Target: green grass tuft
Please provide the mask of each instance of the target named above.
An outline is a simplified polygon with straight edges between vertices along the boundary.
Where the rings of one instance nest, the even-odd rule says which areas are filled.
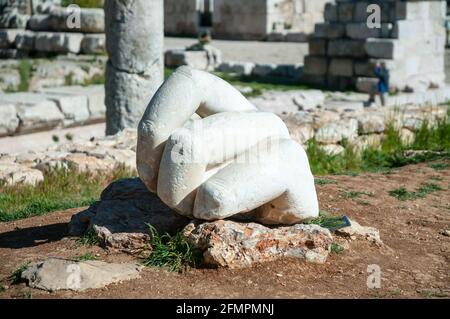
[[[433,163],[429,165],[429,167],[437,171],[447,170],[450,169],[450,163],[443,162],[441,163]]]
[[[99,245],[100,243],[100,241],[94,229],[92,228],[91,228],[87,230],[86,233],[76,240],[77,244],[81,246],[92,246]]]
[[[402,201],[413,200],[424,198],[428,195],[437,191],[439,191],[443,190],[441,187],[435,184],[431,183],[423,183],[416,191],[412,192],[409,191],[403,186],[397,189],[388,192],[390,193],[388,194]]]
[[[374,195],[374,194],[370,192],[352,191],[346,191],[341,194],[346,198],[350,199],[354,198],[358,198],[364,195],[366,196],[373,197]]]
[[[180,233],[175,234],[177,235],[172,236],[168,234],[160,235],[153,226],[149,226],[150,230],[150,240],[149,244],[151,245],[152,249],[151,255],[146,259],[144,263],[146,266],[167,268],[170,271],[182,271],[185,267],[189,265],[194,267],[200,263],[201,259],[201,253],[192,247]]]
[[[62,3],[63,6],[68,6],[72,4],[75,4],[83,8],[103,8],[104,2],[106,0],[63,0]]]
[[[39,183],[35,186],[18,184],[13,186],[4,185],[0,185],[0,222],[7,222],[40,215],[59,210],[63,210],[91,205],[98,200],[103,189],[113,181],[124,178],[136,176],[136,173],[121,166],[114,169],[110,174],[100,174],[80,173],[71,168],[67,169],[56,169],[52,170],[45,175],[44,181]]]
[[[332,243],[331,248],[331,252],[335,254],[339,254],[343,252],[344,250],[344,248],[340,245],[336,243]]]
[[[74,257],[73,259],[77,261],[93,261],[98,260],[98,257],[94,254],[90,252],[87,253],[79,256]]]
[[[338,229],[347,226],[347,225],[343,217],[336,217],[330,216],[325,212],[321,211],[319,215],[319,217],[305,221],[304,223],[307,224],[312,224],[320,226],[324,228],[332,229]]]
[[[18,284],[22,282],[22,276],[23,272],[27,270],[30,264],[31,263],[25,263],[18,267],[11,275],[8,279],[10,280],[12,284]]]
[[[337,182],[329,179],[321,178],[317,178],[315,179],[315,183],[316,185],[320,185],[322,186],[324,185],[337,184]]]

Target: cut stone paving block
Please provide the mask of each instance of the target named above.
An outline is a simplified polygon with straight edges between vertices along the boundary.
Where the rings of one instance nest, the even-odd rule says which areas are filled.
[[[144,266],[134,263],[126,263],[122,264],[108,263],[101,261],[78,261],[54,258],[50,258],[44,261],[31,264],[27,268],[21,275],[21,279],[26,280],[29,287],[48,291],[52,292],[61,290],[82,291],[89,289],[99,289],[113,283],[118,283],[129,280],[140,278],[140,272]]]
[[[28,22],[28,29],[32,30],[33,31],[51,31],[52,29],[52,25],[51,16],[47,14],[37,14],[32,16]]]
[[[15,133],[18,127],[19,123],[19,119],[18,119],[15,106],[12,104],[2,104],[4,103],[0,104],[0,137],[10,135]],[[0,97],[1,99],[1,94]]]
[[[255,64],[251,62],[244,62],[226,61],[221,64],[217,69],[218,71],[228,73],[232,73],[240,75],[251,75],[252,72],[255,66]]]
[[[87,96],[79,95],[49,94],[47,96],[49,100],[56,102],[59,108],[64,115],[64,125],[65,127],[76,124],[82,124],[88,121],[90,116],[88,105],[88,100]]]
[[[28,56],[28,54],[27,52],[23,50],[11,49],[0,49],[0,59],[20,59],[24,58]]]
[[[48,99],[45,95],[36,93],[10,93],[1,95],[2,101],[11,103],[16,106],[17,115],[20,120],[18,131],[20,133],[28,133],[41,130],[48,130],[61,125],[64,119],[64,115],[60,111],[56,103]]]
[[[356,39],[379,38],[387,38],[391,36],[392,28],[393,28],[392,24],[385,23],[381,24],[381,28],[369,28],[366,23],[350,23],[346,25],[346,34],[349,38]]]
[[[39,92],[49,94],[62,94],[70,96],[76,95],[77,96],[86,96],[88,99],[88,107],[90,115],[89,120],[92,121],[97,121],[104,120],[105,116],[106,109],[104,101],[105,97],[105,91],[103,85],[93,85],[85,87],[79,86],[67,86],[51,88],[44,88],[39,90]]]

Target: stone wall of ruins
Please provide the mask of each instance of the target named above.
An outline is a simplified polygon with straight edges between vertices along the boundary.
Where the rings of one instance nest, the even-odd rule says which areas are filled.
[[[446,13],[446,1],[391,1],[387,0],[365,1],[339,0],[335,5],[327,4],[325,11],[325,23],[316,24],[314,34],[310,42],[310,54],[305,59],[305,80],[310,83],[337,89],[346,89],[356,87],[359,91],[368,92],[373,91],[378,79],[374,78],[373,69],[376,61],[385,61],[391,75],[391,88],[395,90],[408,90],[421,91],[442,85],[445,79],[444,62],[446,35],[444,24]],[[370,29],[367,25],[368,14],[367,10],[368,4],[378,4],[381,9],[381,27]]]

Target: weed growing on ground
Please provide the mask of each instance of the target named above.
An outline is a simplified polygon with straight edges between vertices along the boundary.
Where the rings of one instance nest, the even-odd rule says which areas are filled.
[[[182,235],[181,233],[178,233],[173,236],[166,234],[160,235],[153,226],[149,226],[150,232],[150,239],[149,243],[152,248],[151,254],[144,262],[145,266],[160,267],[166,268],[170,271],[182,271],[185,267],[190,266],[194,267],[200,263],[201,257],[201,253],[190,245]]]
[[[128,169],[123,166],[118,166],[113,171],[108,174],[95,174],[80,172],[73,168],[65,169],[55,169],[48,172],[45,176],[44,181],[40,182],[35,186],[19,184],[11,186],[4,184],[0,186],[0,222],[6,222],[45,214],[54,211],[86,206],[90,205],[96,201],[105,187],[115,180],[136,176],[136,172]]]
[[[424,183],[415,191],[411,192],[407,190],[404,186],[400,187],[400,188],[389,191],[389,195],[390,195],[402,201],[413,200],[423,198],[432,193],[443,190],[441,187],[435,184],[431,183]]]
[[[344,248],[340,245],[336,243],[332,243],[331,248],[331,252],[335,254],[339,254],[343,252],[344,250]]]
[[[100,243],[100,241],[94,229],[92,228],[90,228],[80,237],[76,240],[77,244],[81,246],[92,246],[99,245]]]
[[[12,284],[18,284],[22,282],[22,275],[28,268],[30,263],[25,263],[20,266],[12,273],[8,279],[10,280]]]

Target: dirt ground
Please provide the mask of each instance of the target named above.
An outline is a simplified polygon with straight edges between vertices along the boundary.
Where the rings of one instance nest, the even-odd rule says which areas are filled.
[[[286,260],[260,265],[250,269],[237,270],[219,269],[191,269],[184,273],[171,273],[161,269],[148,268],[143,271],[141,279],[111,285],[104,289],[87,291],[82,293],[68,292],[49,293],[29,288],[24,284],[12,285],[6,280],[11,273],[26,262],[40,260],[50,256],[72,258],[90,252],[98,254],[100,260],[115,262],[130,261],[132,257],[119,253],[109,252],[97,247],[79,247],[73,238],[66,238],[67,223],[72,215],[82,209],[75,209],[20,221],[0,224],[0,282],[8,287],[0,294],[0,298],[333,298],[448,298],[450,294],[450,238],[443,234],[444,230],[450,229],[450,170],[435,170],[426,164],[408,166],[386,174],[364,174],[357,176],[330,176],[326,178],[337,183],[317,187],[322,210],[334,215],[346,215],[363,225],[379,228],[382,240],[389,248],[380,248],[364,240],[352,241],[349,247],[340,254],[331,254],[324,265],[309,264],[298,260]],[[422,199],[402,201],[390,196],[388,192],[404,185],[409,190],[414,190],[427,181],[440,185],[443,190],[433,193]],[[367,267],[372,264],[380,265],[383,280],[380,289],[368,289],[367,284]],[[351,191],[366,192],[369,194],[351,198],[343,193]]]

